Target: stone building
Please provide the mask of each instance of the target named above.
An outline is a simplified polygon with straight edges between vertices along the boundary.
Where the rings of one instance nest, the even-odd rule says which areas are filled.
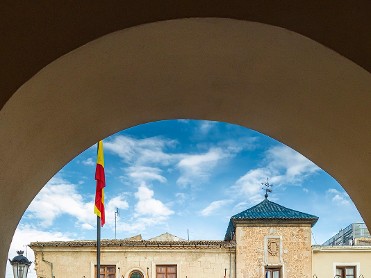
[[[264,272],[269,277],[311,277],[311,227],[317,222],[318,217],[286,208],[280,205],[270,201],[266,198],[264,201],[253,207],[231,217],[228,228],[226,233],[225,240],[235,240],[236,244],[236,277],[264,277]]]
[[[259,204],[231,217],[224,240],[217,241],[213,240],[188,241],[166,234],[147,240],[138,237],[121,240],[101,240],[101,278],[108,278],[118,277],[123,278],[200,278],[213,277],[246,278],[271,277],[275,278],[286,277],[311,278],[312,274],[311,228],[317,221],[318,217],[290,209],[266,199]],[[64,242],[34,242],[29,246],[35,251],[35,266],[38,277],[81,277],[90,278],[95,277],[96,249],[96,241],[66,241]]]

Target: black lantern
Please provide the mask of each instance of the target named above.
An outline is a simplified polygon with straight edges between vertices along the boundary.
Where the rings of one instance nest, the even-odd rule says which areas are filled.
[[[31,263],[25,256],[23,256],[24,251],[17,251],[18,256],[14,257],[13,260],[11,260],[9,259],[10,264],[12,265],[14,278],[26,278],[28,273],[29,265],[30,267]]]

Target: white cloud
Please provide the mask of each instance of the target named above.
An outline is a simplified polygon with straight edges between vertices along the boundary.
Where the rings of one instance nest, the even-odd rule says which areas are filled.
[[[243,176],[236,181],[232,188],[234,192],[236,197],[240,197],[241,195],[248,199],[251,203],[255,203],[259,201],[263,198],[261,182],[265,180],[267,176],[271,176],[269,170],[263,168],[254,169],[249,171]],[[237,195],[237,191],[239,195]]]
[[[105,148],[119,156],[123,161],[129,165],[128,167],[124,168],[125,175],[121,177],[124,182],[129,180],[130,183],[134,183],[139,185],[144,182],[145,183],[156,181],[162,183],[168,182],[163,173],[161,167],[168,167],[175,164],[180,158],[182,155],[168,152],[169,149],[173,149],[176,145],[178,143],[174,140],[157,137],[138,139],[127,136],[120,135],[113,138],[111,141],[105,142]]]
[[[86,230],[91,230],[96,229],[96,226],[91,225],[93,224],[86,223],[82,223],[81,225],[81,229],[82,228]]]
[[[48,183],[38,194],[33,201],[26,212],[26,216],[32,219],[36,219],[40,221],[39,225],[45,228],[50,227],[58,217],[66,214],[75,218],[76,218],[76,225],[81,228],[89,230],[94,229],[96,221],[96,217],[93,212],[94,206],[94,200],[85,201],[81,194],[77,192],[76,186],[63,179],[58,177],[53,177]],[[114,212],[116,208],[123,209],[128,209],[128,204],[123,195],[118,195],[111,199],[107,198],[107,194],[105,197],[105,207],[106,223],[113,223]]]
[[[273,176],[270,180],[277,184],[286,183],[301,183],[307,176],[313,174],[321,169],[312,162],[299,153],[286,146],[277,146],[272,148],[267,151],[266,158],[269,162],[267,167]]]
[[[92,158],[88,158],[88,159],[82,161],[82,164],[89,166],[93,166],[97,164],[96,163]]]
[[[185,193],[179,192],[175,194],[176,199],[175,197],[175,199],[178,204],[183,204],[187,199],[187,195]]]
[[[141,184],[155,181],[166,184],[167,180],[163,174],[163,167],[167,167],[167,171],[171,171],[175,169],[179,169],[180,175],[176,183],[182,187],[198,184],[202,182],[206,182],[220,160],[234,156],[243,149],[252,148],[255,139],[247,138],[241,138],[237,140],[226,140],[208,147],[206,152],[192,154],[182,153],[172,153],[177,143],[175,140],[157,137],[138,139],[127,136],[120,135],[113,138],[111,141],[105,142],[105,148],[109,151],[113,152],[123,159],[129,166],[124,169],[126,175],[121,179],[124,181],[128,180],[132,183]],[[217,122],[203,121],[201,125],[205,129],[211,128]]]
[[[125,171],[130,178],[136,182],[140,184],[140,183],[145,182],[157,181],[161,183],[164,183],[168,180],[162,175],[161,176],[162,170],[159,168],[152,167],[146,166],[132,166],[125,169]]]
[[[125,200],[125,196],[123,195],[119,195],[110,199],[105,205],[105,211],[106,225],[111,228],[114,228],[115,218],[114,220],[115,216],[116,209],[118,209],[120,214],[121,209],[122,210],[126,210],[130,207],[129,206],[128,202]],[[118,217],[117,215],[119,221],[120,218],[119,213]]]
[[[217,122],[213,121],[200,121],[200,123],[198,133],[201,133],[203,135],[207,135],[210,131],[212,129],[217,125]]]
[[[63,214],[67,214],[77,218],[80,224],[89,223],[94,223],[94,215],[92,214],[93,202],[84,202],[82,195],[77,192],[76,185],[72,184],[65,180],[54,176],[38,194],[30,205],[27,211],[27,216],[37,219],[41,221],[40,225],[44,227],[48,227],[52,225],[56,218]]]
[[[144,184],[139,186],[138,191],[134,195],[137,200],[137,204],[135,206],[135,212],[132,217],[124,222],[118,222],[117,231],[123,231],[133,233],[140,233],[152,226],[165,224],[168,219],[170,215],[175,213],[170,209],[162,202],[154,198],[154,191],[149,188]]]
[[[197,184],[207,182],[215,169],[220,163],[235,156],[244,149],[253,149],[255,146],[256,138],[248,138],[244,137],[244,138],[226,140],[219,142],[215,145],[211,145],[206,152],[198,154],[183,154],[180,159],[176,167],[178,168],[181,174],[176,183],[183,187],[197,185]]]
[[[139,190],[135,193],[135,197],[139,200],[135,207],[136,214],[141,216],[145,215],[154,216],[168,216],[174,213],[173,211],[168,208],[160,201],[154,198],[153,199],[154,193],[154,191],[150,189],[144,184],[143,184],[137,189]]]
[[[162,225],[166,223],[167,217],[161,216],[157,216],[153,217],[138,217],[129,221],[124,223],[120,222],[118,224],[117,230],[120,231],[131,233],[141,233],[143,232],[150,227],[152,227],[158,225]]]
[[[126,201],[124,196],[123,195],[119,195],[112,198],[110,199],[105,208],[108,211],[115,211],[117,207],[118,208],[123,209],[125,210],[129,208],[128,202]]]
[[[320,170],[321,169],[305,157],[286,146],[277,146],[272,148],[271,148],[266,152],[266,156],[264,160],[266,165],[262,167],[250,170],[243,176],[238,179],[232,187],[232,192],[238,197],[240,193],[251,202],[255,203],[259,201],[263,198],[262,183],[269,177],[269,182],[275,186],[286,185],[292,184],[293,185],[301,185],[302,181],[309,176]]]
[[[211,174],[212,171],[220,160],[224,158],[228,157],[228,153],[223,152],[220,148],[211,148],[207,153],[201,154],[188,155],[184,155],[177,165],[177,166],[181,173],[181,175],[177,181],[177,184],[183,186],[191,185],[195,183],[203,182],[207,180]]]
[[[36,261],[35,260],[34,254],[30,248],[26,247],[30,242],[43,241],[57,241],[72,240],[70,236],[60,232],[44,231],[36,229],[29,225],[19,225],[16,230],[14,235],[12,241],[9,251],[8,256],[11,259],[17,255],[16,251],[20,250],[28,252],[23,254],[32,262]],[[28,278],[36,278],[36,273],[34,269],[35,266],[33,262],[29,271]],[[13,276],[10,264],[8,261],[6,272],[6,278],[12,278]]]
[[[238,203],[233,207],[233,211],[240,212],[242,211],[240,210],[245,210],[246,208],[249,204],[249,202],[245,201],[243,201]]]
[[[217,200],[219,201],[214,201],[212,202],[205,208],[200,212],[202,216],[208,216],[214,213],[222,207],[230,203],[230,200]]]
[[[332,189],[328,189],[326,193],[331,198],[332,202],[338,205],[350,205],[351,203],[350,197],[349,196],[346,192],[342,192],[338,190],[331,188]]]
[[[244,150],[254,150],[257,144],[257,138],[255,137],[239,137],[241,138],[237,138],[225,140],[219,143],[218,146],[228,152],[232,154],[236,154]]]
[[[146,138],[142,139],[136,139],[131,137],[119,135],[119,136],[114,137],[112,141],[105,142],[105,149],[113,152],[120,156],[124,161],[130,164],[139,165],[144,165],[153,163],[157,163],[161,165],[168,165],[174,158],[174,156],[165,152],[165,149],[174,147],[176,144],[176,140],[165,139],[157,137]]]

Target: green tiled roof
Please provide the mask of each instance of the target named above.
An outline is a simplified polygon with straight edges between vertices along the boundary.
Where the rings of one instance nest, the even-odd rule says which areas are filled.
[[[319,217],[301,212],[287,208],[278,204],[265,199],[260,203],[254,206],[231,217],[227,231],[225,236],[225,240],[231,240],[233,236],[235,225],[234,227],[234,223],[240,221],[244,221],[244,220],[248,222],[253,221],[262,221],[266,220],[270,221],[275,220],[292,222],[290,221],[303,221],[311,223],[312,227],[317,221]]]
[[[294,219],[303,220],[305,219],[318,221],[318,217],[287,208],[276,203],[272,202],[266,199],[258,204],[250,208],[231,217],[233,219],[281,219],[285,220]]]

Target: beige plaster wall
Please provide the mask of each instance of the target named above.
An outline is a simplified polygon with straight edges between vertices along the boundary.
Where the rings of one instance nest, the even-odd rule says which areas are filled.
[[[270,223],[270,226],[262,224],[258,226],[236,226],[236,278],[259,278],[264,277],[264,270],[267,263],[266,240],[269,238],[280,238],[280,263],[276,266],[282,266],[282,273],[284,278],[307,278],[311,277],[311,225],[291,226],[292,225],[283,226],[273,226]]]
[[[319,278],[323,278],[334,277],[335,273],[336,266],[341,265],[356,266],[356,277],[362,277],[366,278],[371,277],[371,247],[346,247],[342,246],[332,247],[324,247],[313,247],[313,260],[312,273]]]
[[[126,278],[131,271],[135,269],[140,269],[145,276],[148,267],[149,278],[156,278],[156,265],[161,264],[177,264],[178,277],[197,278],[223,277],[225,269],[227,269],[227,278],[234,277],[234,249],[223,248],[201,249],[194,248],[185,250],[169,249],[156,249],[124,248],[102,248],[101,261],[101,265],[116,265],[116,277]],[[74,248],[66,248],[48,247],[43,249],[44,256],[44,260],[53,263],[53,275],[57,278],[79,277],[94,278],[94,266],[96,263],[96,257],[95,248],[84,248],[80,247]],[[42,260],[41,248],[34,248],[35,252],[35,266],[38,277],[51,278],[51,265]]]

